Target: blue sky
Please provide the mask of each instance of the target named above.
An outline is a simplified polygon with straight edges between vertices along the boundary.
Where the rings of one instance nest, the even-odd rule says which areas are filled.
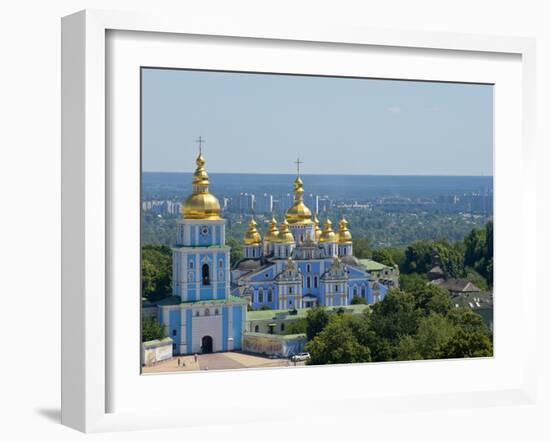
[[[193,171],[199,135],[207,140],[203,149],[209,172],[262,173],[293,173],[297,156],[303,161],[302,170],[304,174],[478,175],[493,175],[493,86],[483,85],[362,79],[151,69],[144,69],[142,75],[142,166],[144,171],[188,172]]]

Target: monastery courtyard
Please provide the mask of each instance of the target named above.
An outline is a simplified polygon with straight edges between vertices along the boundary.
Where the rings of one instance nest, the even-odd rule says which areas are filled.
[[[247,368],[255,368],[278,367],[294,366],[294,363],[284,358],[272,359],[265,357],[237,352],[219,352],[221,353],[199,354],[198,355],[196,364],[193,355],[189,355],[176,357],[158,363],[153,366],[142,367],[142,374],[155,373],[206,370],[221,370]],[[296,365],[305,365],[305,362],[297,362]],[[178,368],[178,358],[181,364]]]

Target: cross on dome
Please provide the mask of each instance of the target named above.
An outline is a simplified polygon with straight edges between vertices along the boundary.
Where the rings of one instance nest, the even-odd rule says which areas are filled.
[[[198,143],[199,147],[199,154],[202,154],[202,144],[205,143],[206,140],[201,137],[203,136],[199,136],[199,138],[195,141]]]
[[[300,173],[300,165],[303,164],[303,161],[300,161],[299,156],[295,162],[294,162],[297,166],[297,174],[299,177]]]

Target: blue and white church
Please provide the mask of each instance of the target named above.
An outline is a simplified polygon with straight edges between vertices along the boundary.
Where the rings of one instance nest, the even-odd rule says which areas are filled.
[[[218,199],[209,192],[209,179],[203,155],[199,152],[193,177],[193,192],[182,205],[182,218],[178,220],[176,245],[172,252],[173,273],[172,278],[172,296],[158,303],[159,321],[166,326],[167,334],[173,341],[173,353],[182,355],[187,354],[237,350],[241,349],[247,305],[246,300],[230,295],[230,249],[225,243],[225,220],[220,216],[221,210]]]
[[[331,219],[326,219],[322,230],[319,220],[303,202],[304,188],[298,167],[298,173],[294,183],[294,201],[280,225],[273,216],[262,240],[255,220],[251,218],[244,239],[244,257],[232,269],[233,293],[246,298],[255,310],[264,306],[276,309],[295,309],[319,306],[345,306],[351,304],[353,297],[358,296],[364,299],[368,305],[383,300],[388,287],[372,277],[353,254],[353,244],[347,221],[344,217],[339,221],[337,231],[333,230]]]

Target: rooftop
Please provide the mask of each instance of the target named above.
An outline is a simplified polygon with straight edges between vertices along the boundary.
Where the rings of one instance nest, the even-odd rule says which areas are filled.
[[[164,306],[170,305],[191,304],[196,305],[219,304],[245,303],[248,301],[247,300],[236,296],[230,295],[225,299],[217,299],[194,301],[190,301],[182,302],[180,296],[172,296],[161,300],[157,302],[157,305]]]
[[[259,321],[261,320],[305,318],[308,312],[312,308],[304,308],[302,309],[297,309],[297,314],[290,314],[290,310],[286,309],[280,310],[256,310],[247,312],[247,320]],[[325,307],[326,310],[330,312],[335,312],[341,308],[347,313],[359,314],[369,308],[367,304],[355,304],[357,305],[339,306]]]
[[[369,271],[381,271],[390,267],[370,259],[359,259],[360,264],[361,264]]]

